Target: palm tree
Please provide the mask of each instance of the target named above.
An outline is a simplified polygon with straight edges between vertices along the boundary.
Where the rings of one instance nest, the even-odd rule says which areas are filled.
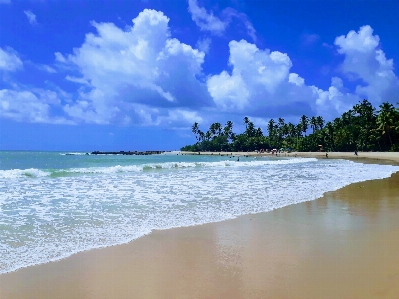
[[[259,127],[256,129],[255,136],[258,137],[262,137],[263,135],[262,129]]]
[[[284,125],[280,128],[282,136],[285,138],[289,133],[289,128],[288,124],[282,124]]]
[[[305,135],[306,137],[306,132],[308,128],[308,117],[304,115],[302,115],[300,119],[300,123],[302,127],[302,131]]]
[[[397,115],[396,116],[397,113],[393,105],[387,102],[385,102],[379,106],[380,108],[379,113],[376,120],[378,128],[382,133],[382,135],[383,135],[387,134],[389,138],[391,148],[393,144],[391,136],[391,131],[394,127],[394,122]]]
[[[214,127],[215,131],[219,137],[220,135],[221,137],[222,129],[222,125],[220,123],[216,122],[215,124],[214,122]]]
[[[230,139],[232,139],[231,136],[232,138],[232,134],[233,122],[231,121],[227,121],[227,122],[223,130],[224,131],[224,135],[225,135]]]
[[[270,119],[267,126],[268,134],[271,138],[274,134],[274,123],[275,123],[273,119]]]
[[[197,122],[195,122],[192,126],[192,132],[195,136],[198,143],[199,139],[199,138],[197,134],[198,134],[199,126]]]
[[[298,141],[299,143],[299,136],[300,138],[302,131],[303,133],[303,128],[301,123],[300,123],[296,125],[295,128],[295,132],[297,140],[297,150],[299,150],[299,146]]]
[[[254,137],[256,133],[255,132],[255,128],[253,123],[249,121],[247,125],[247,127],[245,133],[248,137]]]
[[[317,131],[318,126],[317,124],[317,120],[315,116],[312,116],[309,123],[310,123],[311,127],[313,131],[313,135],[316,129]]]
[[[205,135],[202,131],[198,129],[198,131],[199,139],[198,137],[199,142],[203,140],[204,140],[205,136]]]
[[[209,131],[212,138],[216,135],[216,123],[212,123],[209,128]]]
[[[328,138],[326,146],[326,150],[328,148],[331,150],[329,151],[334,150],[334,127],[332,123],[330,122],[329,121],[326,125],[326,131]]]
[[[323,129],[325,121],[324,121],[323,117],[319,116],[317,118],[316,116],[317,125],[319,129]]]
[[[245,123],[247,129],[248,125],[248,124],[250,121],[248,117],[244,117],[244,125]]]
[[[295,137],[296,135],[295,125],[290,122],[289,122],[287,126],[288,128],[288,135],[292,137]]]
[[[286,121],[282,118],[278,118],[278,125],[280,128],[284,126],[285,122]]]

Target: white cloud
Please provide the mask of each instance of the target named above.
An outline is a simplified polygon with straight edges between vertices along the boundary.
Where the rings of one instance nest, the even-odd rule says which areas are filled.
[[[0,92],[0,115],[2,118],[6,118],[21,122],[43,123],[64,124],[71,124],[73,123],[62,117],[51,117],[51,107],[60,107],[60,100],[56,92],[42,89],[28,90],[18,90],[2,89]]]
[[[249,102],[250,93],[248,89],[246,84],[240,75],[229,75],[225,70],[219,75],[215,75],[210,77],[207,82],[208,86],[208,90],[215,102],[217,106],[225,110],[233,110],[237,108],[241,110],[248,106]]]
[[[373,35],[373,29],[368,25],[360,28],[358,32],[351,31],[346,35],[339,36],[335,40],[335,44],[338,48],[339,53],[346,56],[340,70],[350,78],[359,79],[363,82],[356,87],[355,93],[360,96],[367,97],[373,103],[377,105],[384,101],[394,101],[394,95],[399,93],[399,80],[394,73],[394,65],[392,59],[386,59],[385,53],[379,48],[379,42],[380,40],[378,35]]]
[[[86,85],[90,85],[90,83],[84,78],[80,78],[68,75],[65,78],[66,80],[80,84]]]
[[[221,18],[215,16],[211,10],[208,14],[206,9],[199,6],[197,0],[188,0],[188,10],[192,17],[192,19],[196,24],[202,31],[208,31],[216,35],[221,35],[226,29],[232,21],[233,18],[237,18],[245,27],[248,35],[256,42],[256,31],[248,18],[246,14],[239,12],[232,8],[228,7],[222,11]]]
[[[157,125],[161,125],[170,126],[170,125],[177,126],[184,126],[191,125],[195,122],[201,123],[203,122],[203,118],[195,111],[186,110],[182,109],[172,109],[174,110],[169,110],[167,115],[165,116],[158,116],[156,120]]]
[[[73,54],[64,56],[57,52],[55,55],[58,62],[75,65],[79,70],[81,77],[67,76],[68,80],[79,83],[86,84],[90,82],[91,91],[81,91],[77,102],[65,106],[65,111],[75,119],[88,122],[103,123],[118,122],[128,116],[131,122],[135,123],[141,120],[150,121],[149,117],[137,112],[137,104],[153,107],[168,107],[172,108],[211,105],[212,101],[207,91],[205,83],[201,83],[197,78],[202,76],[202,64],[204,60],[204,53],[171,37],[168,25],[169,20],[162,12],[146,9],[133,20],[133,26],[124,30],[117,27],[112,23],[92,23],[98,34],[88,33],[81,48],[75,48]],[[148,113],[156,114],[157,110],[152,110]]]
[[[61,53],[57,52],[55,53],[54,53],[56,61],[63,63],[66,63],[67,62],[65,58]]]
[[[342,84],[342,79],[333,76],[331,86],[325,91],[314,86],[311,86],[313,93],[317,98],[315,103],[317,114],[329,118],[338,116],[341,113],[351,109],[354,104],[358,103],[361,99],[358,95],[351,93],[345,91]]]
[[[28,19],[29,23],[33,25],[36,24],[37,24],[36,15],[29,10],[25,10],[24,12]]]
[[[226,23],[230,23],[233,17],[237,18],[245,27],[248,35],[252,38],[252,40],[256,42],[257,38],[256,35],[256,31],[246,14],[239,12],[232,8],[228,7],[223,11],[223,15],[227,16],[226,17]]]
[[[207,54],[209,51],[210,46],[211,42],[211,39],[209,38],[198,39],[196,46],[199,50]]]
[[[223,22],[217,17],[213,15],[213,12],[208,13],[205,8],[199,6],[196,0],[188,0],[188,9],[191,15],[193,20],[200,29],[204,31],[209,31],[215,34],[219,35],[224,32],[229,22]]]
[[[284,105],[303,98],[312,93],[310,89],[306,89],[304,85],[304,79],[295,74],[290,74],[289,71],[292,65],[291,61],[288,55],[277,51],[271,52],[267,49],[262,51],[254,45],[244,40],[239,41],[241,42],[233,41],[229,42],[230,52],[229,64],[232,68],[231,76],[226,70],[217,75],[211,76],[207,82],[208,89],[214,100],[217,106],[228,111],[232,111],[237,109],[243,111],[252,111],[253,109],[264,108],[271,105]]]
[[[344,55],[344,61],[340,68],[342,74],[362,81],[352,92],[346,88],[342,79],[334,76],[331,81],[331,86],[326,90],[313,86],[306,85],[304,79],[298,74],[290,72],[292,64],[287,54],[276,51],[258,49],[255,45],[243,40],[239,42],[233,41],[229,42],[230,52],[229,63],[232,69],[231,74],[226,70],[216,75],[210,76],[207,81],[208,90],[218,108],[222,111],[239,112],[254,116],[267,115],[276,116],[310,114],[317,114],[328,118],[335,117],[347,110],[365,97],[376,107],[384,101],[394,102],[399,92],[399,80],[393,71],[393,59],[387,59],[384,52],[379,47],[379,37],[374,35],[370,26],[364,26],[357,32],[351,31],[345,36],[336,37],[335,44],[338,48],[338,53]]]
[[[52,67],[48,65],[43,64],[39,64],[38,66],[37,64],[37,68],[40,70],[50,73],[57,73],[57,71]]]
[[[299,76],[298,74],[294,73],[290,73],[289,76],[288,82],[289,80],[289,82],[294,84],[298,86],[300,86],[304,85],[304,79]]]
[[[28,64],[32,66],[41,71],[43,71],[49,73],[57,73],[57,72],[54,68],[50,66],[45,64],[35,63],[29,60],[28,60],[24,62],[26,63],[24,64]]]
[[[0,70],[11,71],[15,71],[22,68],[23,64],[16,51],[9,47],[7,47],[4,49],[0,47]]]

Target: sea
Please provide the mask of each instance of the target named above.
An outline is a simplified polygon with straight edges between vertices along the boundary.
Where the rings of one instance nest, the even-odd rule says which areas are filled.
[[[126,243],[157,230],[215,222],[234,218],[241,215],[264,212],[290,205],[319,198],[326,192],[336,190],[352,183],[388,177],[399,170],[399,166],[355,163],[347,160],[284,157],[240,157],[212,155],[183,155],[179,152],[169,152],[157,155],[89,155],[79,152],[48,152],[0,151],[0,273],[6,273],[25,267],[62,259],[80,251]]]

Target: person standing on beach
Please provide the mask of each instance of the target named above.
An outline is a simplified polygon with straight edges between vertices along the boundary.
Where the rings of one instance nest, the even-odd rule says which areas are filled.
[[[358,153],[356,149],[354,152],[354,155],[358,156]]]
[[[326,152],[326,158],[328,158],[328,152]]]

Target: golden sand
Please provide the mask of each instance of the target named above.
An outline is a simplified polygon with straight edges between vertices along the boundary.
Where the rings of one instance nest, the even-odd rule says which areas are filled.
[[[399,174],[394,174],[391,178],[353,184],[334,192],[327,193],[320,199],[290,206],[265,213],[244,216],[231,220],[198,226],[158,231],[127,244],[79,253],[61,261],[25,268],[12,273],[0,275],[0,298],[38,298],[42,299],[67,298],[148,298],[319,298],[399,298]]]

